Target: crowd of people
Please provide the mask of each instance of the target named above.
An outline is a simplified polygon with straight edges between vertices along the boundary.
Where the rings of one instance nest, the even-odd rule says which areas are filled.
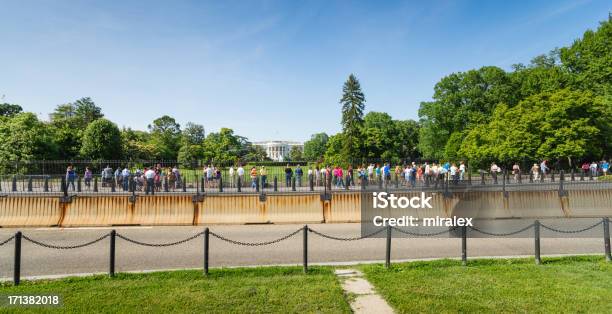
[[[423,162],[418,164],[414,162],[393,166],[389,163],[377,163],[363,164],[355,168],[351,164],[344,168],[340,166],[326,166],[314,165],[306,166],[304,170],[299,164],[293,168],[288,163],[284,169],[284,183],[287,188],[295,184],[297,188],[305,186],[304,180],[312,181],[313,186],[334,186],[338,188],[364,184],[389,184],[393,182],[406,186],[415,186],[419,183],[436,185],[441,182],[449,181],[455,183],[465,180],[468,172],[466,164],[461,161],[457,163],[450,162],[438,163]],[[107,165],[100,173],[102,187],[109,186],[120,187],[125,191],[135,190],[153,194],[164,189],[173,190],[180,189],[184,183],[181,172],[177,166],[164,167],[159,164],[149,167],[131,169],[127,166],[114,169]],[[269,186],[268,171],[264,165],[258,167],[254,166],[247,169],[240,165],[223,168],[208,164],[202,168],[202,180],[205,188],[216,188],[222,184],[227,187],[248,186],[249,182],[252,188],[260,187],[265,188]],[[507,170],[516,182],[520,182],[521,175],[528,174],[535,180],[541,180],[551,172],[547,159],[538,163],[534,163],[525,173],[517,162],[509,168],[504,169],[493,162],[488,170],[480,169],[479,173],[488,173],[496,183],[498,175]],[[584,162],[580,168],[585,176],[606,176],[609,170],[609,161],[603,160],[599,162]],[[79,177],[71,164],[66,169],[66,187],[75,190],[75,180]],[[83,174],[85,189],[90,190],[92,185],[93,174],[90,168],[86,167]],[[224,184],[222,180],[228,180]],[[167,183],[167,187],[162,186]]]

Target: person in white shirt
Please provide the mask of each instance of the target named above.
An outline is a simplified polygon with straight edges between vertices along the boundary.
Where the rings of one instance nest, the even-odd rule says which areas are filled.
[[[374,166],[375,165],[371,164],[367,167],[368,177],[369,181],[373,181],[374,177],[373,179]]]
[[[240,165],[237,169],[237,173],[240,184],[243,185],[244,183],[244,168],[241,166]]]
[[[452,180],[454,184],[456,184],[458,180],[458,167],[453,163],[450,168],[450,172],[451,180]]]
[[[230,166],[229,171],[230,187],[234,187],[234,170],[233,166]]]
[[[146,181],[146,195],[150,194],[148,193],[150,192],[153,196],[154,194],[154,186],[155,182],[154,181],[155,175],[155,171],[151,168],[149,169],[147,169],[144,174]]]
[[[460,164],[459,168],[459,172],[460,180],[462,181],[464,180],[465,170],[466,172],[466,167],[463,161]]]
[[[130,171],[127,167],[122,170],[121,175],[122,175],[123,191],[128,191],[129,187],[129,183]]]

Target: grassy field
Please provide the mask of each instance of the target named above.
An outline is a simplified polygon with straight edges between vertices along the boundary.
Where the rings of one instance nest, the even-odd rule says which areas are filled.
[[[254,313],[349,313],[350,309],[343,296],[342,290],[331,268],[319,268],[313,267],[308,275],[304,275],[299,267],[269,267],[268,268],[234,269],[213,269],[207,278],[198,271],[184,271],[143,274],[119,274],[113,279],[103,276],[84,278],[74,278],[52,281],[25,282],[16,287],[6,284],[0,289],[2,295],[10,294],[57,293],[63,297],[63,311],[96,313],[101,312],[147,312]],[[15,308],[0,308],[2,312],[8,311],[15,312]],[[40,311],[41,307],[28,311]],[[46,308],[42,310],[53,310],[53,308]]]
[[[606,263],[602,257],[568,257],[566,258],[547,258],[541,266],[534,265],[533,259],[483,260],[471,260],[467,267],[461,266],[460,261],[449,260],[395,264],[389,271],[380,265],[361,266],[368,279],[398,313],[454,313],[459,312],[482,313],[577,313],[612,313],[612,263]]]

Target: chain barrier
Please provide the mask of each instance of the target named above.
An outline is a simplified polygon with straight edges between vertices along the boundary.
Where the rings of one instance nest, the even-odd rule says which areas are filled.
[[[95,243],[99,242],[108,237],[109,237],[109,233],[104,235],[94,240],[82,244],[66,246],[54,245],[41,242],[28,237],[29,236],[23,235],[22,234],[22,238],[36,245],[47,248],[63,250],[74,249],[80,248],[95,244]]]
[[[505,233],[495,233],[482,230],[475,227],[471,226],[469,228],[477,232],[487,235],[501,237],[509,236],[517,234],[525,231],[533,227],[534,225],[535,224],[531,224],[529,225],[516,231]]]
[[[376,231],[369,234],[363,235],[365,236],[351,237],[338,237],[325,234],[315,230],[309,228],[309,231],[321,237],[333,240],[342,241],[352,241],[359,240],[371,237],[382,232],[382,231],[386,230],[386,228],[382,228]]]
[[[426,233],[419,233],[407,231],[401,229],[396,227],[392,227],[392,229],[404,234],[416,236],[435,236],[450,232],[458,228],[459,227],[453,227],[446,230],[440,231],[442,232]]]
[[[225,237],[219,234],[215,233],[211,231],[210,235],[215,237],[219,239],[220,240],[233,244],[237,245],[254,247],[259,246],[264,246],[272,244],[278,243],[285,240],[290,238],[303,231],[303,227],[295,231],[280,238],[271,241],[259,242],[244,242],[231,239]]]
[[[596,227],[602,223],[602,221],[600,221],[595,224],[591,226],[582,229],[574,230],[562,230],[558,229],[542,224],[540,225],[544,228],[554,232],[563,233],[568,234],[579,233],[592,229]]]
[[[131,243],[143,246],[154,247],[166,247],[170,246],[179,245],[188,242],[197,238],[203,235],[204,233],[203,231],[185,239],[173,242],[167,243],[148,243],[135,240],[129,238],[125,236],[118,233],[115,235],[119,238]]]
[[[14,239],[15,237],[16,236],[12,236],[2,242],[0,242],[0,246],[2,246],[8,243]]]

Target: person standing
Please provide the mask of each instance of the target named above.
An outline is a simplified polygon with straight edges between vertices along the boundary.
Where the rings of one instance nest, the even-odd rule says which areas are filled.
[[[298,163],[296,170],[295,168],[296,182],[297,180],[297,186],[300,187],[302,186],[302,181],[303,171]]]
[[[241,186],[241,188],[244,184],[244,177],[245,171],[241,164],[239,165],[237,169],[238,180],[237,184],[240,184]]]
[[[251,187],[254,189],[256,189],[257,185],[257,172],[256,167],[252,166],[254,167],[251,168],[250,175],[252,182]]]
[[[515,183],[518,183],[519,181],[520,172],[520,168],[517,162],[513,166],[512,171]]]
[[[287,164],[287,166],[284,171],[285,172],[286,186],[286,187],[290,187],[291,185],[291,181],[293,174],[293,170],[291,169],[289,164]]]
[[[265,167],[266,166],[261,166],[260,171],[261,183],[261,187],[263,190],[266,186],[267,180],[267,171]]]
[[[153,196],[154,194],[155,187],[154,189],[155,183],[155,171],[151,168],[149,169],[147,169],[144,174],[146,181],[146,194],[147,196],[150,192]]]
[[[121,173],[122,177],[122,183],[123,191],[128,191],[129,187],[130,170],[126,166],[122,171]]]
[[[72,185],[72,190],[75,191],[75,183],[74,183],[76,176],[76,174],[71,164],[67,167],[66,174],[66,182],[67,180],[66,191],[70,185],[71,187]]]
[[[609,169],[609,164],[607,160],[603,160],[601,164],[602,171],[604,176],[607,176],[607,173]]]
[[[86,167],[85,170],[84,175],[84,179],[85,185],[87,188],[87,190],[89,190],[91,185],[91,181],[93,176],[92,172],[89,167]]]
[[[531,172],[533,177],[534,178],[532,179],[536,181],[539,180],[539,168],[537,164],[535,162],[531,168]]]
[[[463,181],[465,176],[466,167],[464,162],[462,161],[461,160],[459,168],[459,172],[460,180]]]
[[[598,165],[594,160],[590,165],[590,171],[592,176],[595,177],[597,176],[598,172]]]
[[[544,179],[549,169],[547,165],[547,160],[543,160],[540,165],[541,178]]]
[[[230,187],[234,187],[234,179],[235,181],[234,174],[234,167],[232,166],[230,166],[229,171],[229,175]]]

